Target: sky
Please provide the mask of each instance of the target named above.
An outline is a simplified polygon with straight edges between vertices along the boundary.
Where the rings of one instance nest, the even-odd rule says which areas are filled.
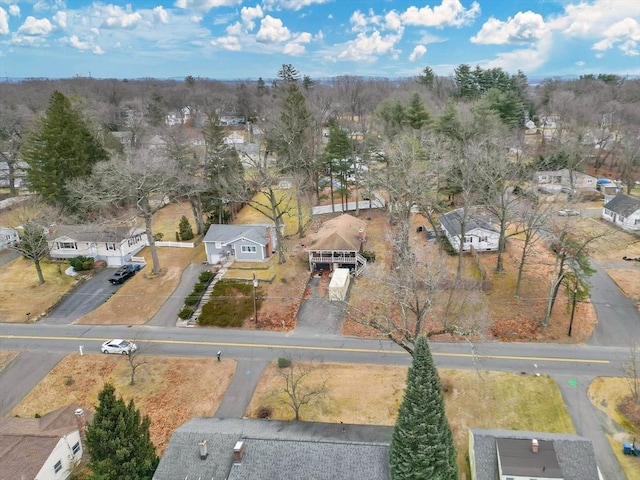
[[[513,74],[521,69],[530,79],[595,73],[640,75],[640,0],[245,0],[148,0],[112,3],[86,0],[0,0],[0,78],[66,78],[75,76],[101,78],[182,78],[241,79],[274,78],[282,64],[293,64],[301,74],[319,79],[341,75],[352,75],[393,78],[418,75],[427,65],[438,75],[451,75],[455,67],[463,63],[484,68],[500,67]]]

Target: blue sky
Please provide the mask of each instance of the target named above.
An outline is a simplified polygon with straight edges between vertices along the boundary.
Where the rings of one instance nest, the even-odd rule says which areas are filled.
[[[459,63],[501,68],[514,73],[520,68],[531,78],[590,73],[613,73],[623,75],[640,75],[640,1],[636,0],[209,0],[150,0],[114,3],[78,0],[0,0],[0,75],[13,78],[91,76],[99,78],[183,78],[188,75],[218,79],[273,78],[283,63],[291,63],[303,74],[316,78],[348,74],[368,76],[398,77],[416,75],[428,64],[438,75],[449,75]]]

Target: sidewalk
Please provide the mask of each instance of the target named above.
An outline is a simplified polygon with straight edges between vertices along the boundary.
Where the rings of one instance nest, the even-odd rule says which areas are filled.
[[[237,361],[237,367],[231,382],[214,416],[217,418],[243,418],[253,396],[255,390],[264,370],[270,362],[257,360],[251,359],[241,359]]]

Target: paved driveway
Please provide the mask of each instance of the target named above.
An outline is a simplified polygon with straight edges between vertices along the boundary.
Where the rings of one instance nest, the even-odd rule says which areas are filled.
[[[98,271],[88,280],[64,296],[64,299],[40,322],[54,324],[67,324],[75,321],[94,310],[105,302],[117,291],[120,286],[111,284],[108,280],[116,270],[115,268],[107,268]]]

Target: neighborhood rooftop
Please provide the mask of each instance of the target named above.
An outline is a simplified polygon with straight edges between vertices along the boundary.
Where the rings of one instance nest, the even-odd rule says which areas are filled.
[[[618,194],[612,199],[604,205],[604,208],[625,217],[629,216],[634,213],[640,209],[640,199],[635,198],[628,196],[624,194]]]

